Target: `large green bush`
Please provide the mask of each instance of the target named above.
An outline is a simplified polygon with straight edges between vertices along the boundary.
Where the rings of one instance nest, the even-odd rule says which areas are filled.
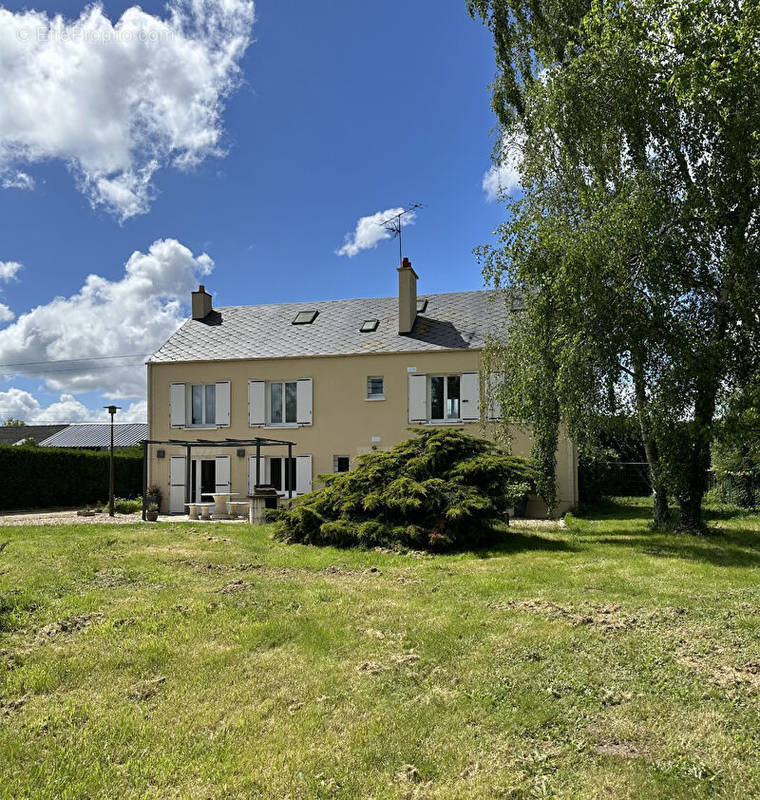
[[[109,453],[101,451],[75,450],[29,446],[2,445],[0,449],[0,509],[67,507],[90,504],[108,499],[109,479]],[[133,451],[115,452],[115,494],[120,497],[134,497],[141,494],[142,480],[142,457]]]
[[[288,542],[341,546],[384,546],[439,550],[468,547],[484,542],[505,510],[521,500],[533,489],[534,470],[526,460],[508,455],[491,442],[469,436],[452,429],[415,430],[415,436],[386,451],[378,451],[360,457],[358,466],[350,472],[319,477],[325,486],[294,501],[291,507],[277,513],[276,536]]]

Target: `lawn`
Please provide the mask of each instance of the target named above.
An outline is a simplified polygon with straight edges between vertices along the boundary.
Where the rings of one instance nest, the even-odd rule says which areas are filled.
[[[436,557],[287,546],[270,540],[270,530],[242,525],[180,524],[7,528],[0,535],[0,617],[0,798],[450,798],[748,798],[760,795],[760,517],[715,513],[721,535],[699,538],[650,534],[641,502],[610,505],[589,519],[569,519],[567,530],[512,526],[500,548]]]

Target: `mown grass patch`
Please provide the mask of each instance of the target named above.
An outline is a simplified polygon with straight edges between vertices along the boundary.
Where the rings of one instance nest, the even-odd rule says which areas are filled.
[[[647,507],[626,502],[607,506],[589,519],[570,518],[567,529],[511,528],[503,542],[486,550],[430,557],[291,546],[271,541],[268,529],[237,525],[174,524],[5,529],[1,538],[10,541],[0,558],[0,797],[69,798],[531,798],[655,798],[750,797],[760,795],[758,696],[760,692],[760,522],[756,516],[723,513],[713,517],[721,535],[697,538],[649,533]]]

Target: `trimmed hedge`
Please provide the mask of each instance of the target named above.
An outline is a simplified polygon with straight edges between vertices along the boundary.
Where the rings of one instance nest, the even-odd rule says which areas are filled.
[[[0,510],[29,508],[71,507],[107,501],[109,485],[109,452],[25,446],[1,445],[0,453]],[[129,451],[115,451],[115,495],[124,498],[140,496],[142,489],[142,455]]]

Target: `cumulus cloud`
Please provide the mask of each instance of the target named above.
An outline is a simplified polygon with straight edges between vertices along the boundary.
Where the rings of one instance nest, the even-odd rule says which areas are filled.
[[[69,423],[102,421],[106,422],[111,419],[104,408],[89,408],[72,394],[64,393],[60,395],[59,400],[44,407],[30,392],[16,388],[11,388],[0,393],[0,418],[4,420],[10,417],[24,421],[28,424]],[[116,421],[124,423],[129,422],[147,422],[147,402],[142,400],[131,404],[117,413]],[[19,431],[21,437],[24,431]]]
[[[0,186],[4,189],[14,188],[24,190],[33,190],[35,187],[35,181],[30,175],[22,171],[15,171],[15,173],[11,172],[3,175],[0,181]]]
[[[22,267],[21,263],[13,261],[0,261],[0,281],[8,282],[12,280],[16,279],[17,274]]]
[[[15,318],[15,314],[6,304],[0,303],[0,323],[5,323],[11,321]]]
[[[483,176],[482,187],[489,202],[495,201],[510,194],[520,186],[522,153],[524,144],[524,137],[511,137],[505,136],[495,162]]]
[[[102,391],[111,398],[145,396],[145,354],[154,352],[179,326],[185,317],[184,309],[198,280],[212,271],[214,263],[206,253],[197,256],[174,238],[154,241],[147,253],[135,251],[126,262],[123,276],[114,282],[96,274],[89,275],[78,292],[69,297],[58,297],[19,316],[17,320],[0,331],[0,364],[11,365],[0,368],[3,374],[43,378],[47,390],[67,392]]]
[[[153,192],[153,176],[163,165],[190,168],[210,155],[221,154],[223,101],[240,81],[240,61],[250,41],[254,17],[253,0],[170,0],[165,19],[145,12],[138,6],[129,7],[115,23],[106,17],[101,4],[87,6],[76,20],[32,10],[12,11],[0,7],[0,180],[4,187],[30,187],[32,180],[17,167],[46,159],[60,159],[70,168],[79,186],[93,206],[99,206],[123,220],[148,210]]]
[[[393,233],[384,227],[382,223],[387,220],[404,212],[404,208],[391,208],[359,219],[353,233],[346,234],[343,246],[335,251],[337,255],[353,257],[363,250],[374,248],[381,241],[392,238]],[[403,220],[404,225],[414,224],[416,217],[415,211],[405,213]]]

